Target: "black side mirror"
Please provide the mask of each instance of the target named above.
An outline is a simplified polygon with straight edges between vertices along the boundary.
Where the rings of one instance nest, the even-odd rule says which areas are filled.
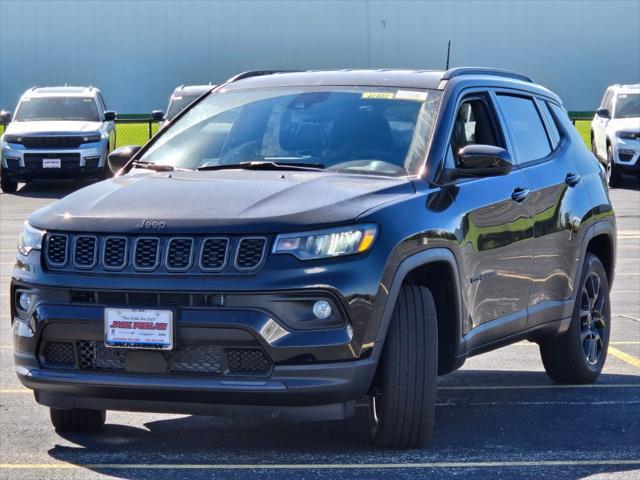
[[[453,175],[457,177],[480,177],[506,175],[511,171],[513,166],[511,157],[508,151],[502,148],[490,145],[471,144],[464,147],[459,151],[459,164]]]
[[[121,147],[111,152],[108,156],[108,164],[111,171],[116,174],[125,167],[125,166],[141,148],[141,146],[134,146],[130,145]]]
[[[161,110],[156,110],[152,111],[152,119],[155,121],[162,121],[164,118],[164,112]]]
[[[116,112],[112,111],[105,111],[104,116],[104,121],[115,121],[115,120],[117,116]]]
[[[0,112],[0,123],[5,124],[7,124],[11,122],[12,116],[12,112],[3,110],[1,111]]]
[[[605,108],[601,108],[596,111],[596,115],[603,118],[608,119],[611,117],[609,110]]]

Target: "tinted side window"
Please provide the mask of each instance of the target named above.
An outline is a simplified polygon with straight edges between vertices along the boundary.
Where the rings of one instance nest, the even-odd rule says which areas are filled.
[[[511,139],[514,150],[516,161],[520,163],[541,159],[551,152],[550,144],[542,120],[532,99],[528,98],[502,94],[497,96]]]
[[[550,138],[551,136],[551,145],[554,150],[557,146],[561,137],[557,126],[554,118],[549,109],[548,103],[540,100],[539,105],[541,106],[541,110],[544,117],[549,130]]]

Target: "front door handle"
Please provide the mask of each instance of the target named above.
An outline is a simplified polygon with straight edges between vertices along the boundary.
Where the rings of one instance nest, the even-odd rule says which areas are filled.
[[[573,173],[568,173],[565,178],[565,181],[567,185],[572,186],[576,185],[579,181],[581,177],[580,176],[579,174]]]
[[[511,199],[517,202],[522,202],[528,197],[529,193],[529,189],[518,187],[512,192]]]

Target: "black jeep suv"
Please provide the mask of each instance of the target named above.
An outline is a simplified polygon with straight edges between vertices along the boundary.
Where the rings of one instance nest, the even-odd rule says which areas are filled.
[[[50,407],[52,423],[59,431],[101,429],[107,409],[212,414],[266,414],[281,418],[338,419],[353,413],[355,401],[370,398],[372,437],[380,445],[406,447],[423,444],[431,435],[438,375],[458,369],[467,357],[524,339],[538,343],[547,374],[557,383],[595,382],[605,363],[610,331],[610,291],[615,265],[615,219],[601,167],[586,148],[555,94],[518,74],[487,69],[461,68],[447,71],[365,70],[290,72],[261,71],[242,74],[213,89],[180,114],[144,147],[127,147],[111,153],[110,166],[119,176],[83,189],[31,215],[24,226],[11,285],[11,304],[17,374],[24,385],[34,390],[37,402]]]

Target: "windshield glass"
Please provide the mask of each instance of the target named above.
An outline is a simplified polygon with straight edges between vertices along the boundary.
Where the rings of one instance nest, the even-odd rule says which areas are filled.
[[[616,101],[614,118],[619,118],[640,117],[640,94],[618,94]]]
[[[69,120],[86,121],[100,121],[96,103],[94,99],[90,97],[42,97],[40,98],[26,98],[22,99],[15,115],[15,121]]]
[[[268,89],[234,90],[212,94],[196,105],[160,136],[139,161],[190,169],[262,161],[278,163],[308,164],[345,172],[400,176],[417,174],[424,162],[441,96],[439,91],[402,90],[387,88],[329,87],[281,87]]]
[[[167,120],[171,120],[173,118],[178,114],[191,103],[200,96],[199,94],[197,95],[190,95],[172,96],[169,105],[167,109],[167,114],[166,116]]]

